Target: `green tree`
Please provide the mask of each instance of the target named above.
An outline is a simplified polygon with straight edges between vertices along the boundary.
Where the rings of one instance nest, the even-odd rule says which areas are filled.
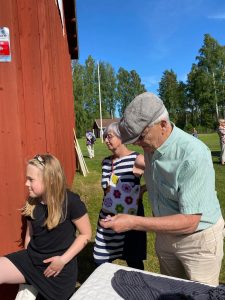
[[[85,102],[84,108],[86,111],[88,119],[87,122],[87,126],[86,130],[92,128],[93,120],[96,116],[97,115],[98,105],[97,101],[98,97],[98,89],[97,82],[98,82],[96,69],[97,71],[97,66],[95,60],[89,55],[85,62],[84,71],[84,75],[83,79],[84,83],[84,104]]]
[[[224,84],[225,62],[225,49],[222,45],[221,47],[218,42],[208,34],[205,34],[204,39],[204,43],[200,50],[199,49],[199,54],[196,58],[198,62],[197,64],[199,69],[201,73],[202,83],[202,91],[200,95],[201,108],[204,108],[204,113],[211,117],[218,118],[219,116],[219,106],[222,105],[223,107],[224,99]]]
[[[163,101],[169,113],[170,117],[173,122],[176,122],[178,119],[178,115],[179,113],[182,109],[181,105],[182,101],[182,99],[180,99],[181,95],[181,88],[178,81],[177,80],[177,76],[174,72],[173,70],[166,70],[164,72],[160,82],[159,83],[159,87],[158,92],[160,97]]]
[[[116,108],[116,77],[115,72],[111,65],[107,63],[104,62],[100,62],[99,65],[100,88],[101,93],[102,107],[102,114],[103,118],[107,118],[114,117]]]
[[[224,76],[225,72],[225,48],[219,45],[217,41],[208,34],[205,34],[203,45],[199,50],[199,54],[196,58],[197,62],[193,64],[190,73],[188,74],[187,87],[187,91],[189,104],[189,108],[191,112],[191,120],[194,125],[198,124],[208,128],[214,128],[216,119],[224,112],[224,103],[225,97],[224,90],[225,80]]]
[[[83,135],[87,129],[91,129],[93,125],[94,119],[98,119],[100,116],[99,105],[100,107],[99,94],[99,83],[100,85],[102,118],[107,118],[114,117],[117,105],[118,103],[121,115],[125,108],[135,96],[145,91],[146,91],[144,85],[142,84],[139,76],[135,70],[129,72],[122,68],[120,68],[118,73],[116,76],[114,69],[109,63],[103,62],[97,64],[90,54],[83,65],[82,65],[77,62],[73,62],[73,76],[74,98],[76,117],[76,130],[79,137]]]
[[[188,75],[188,83],[187,87],[188,91],[188,106],[191,116],[191,125],[195,126],[199,125],[207,127],[211,127],[210,122],[212,125],[212,98],[210,94],[211,88],[208,88],[211,84],[210,78],[206,72],[200,68],[195,64],[193,64],[191,71]]]
[[[117,90],[118,106],[118,110],[121,117],[126,107],[131,101],[132,99],[129,93],[130,79],[130,75],[128,71],[121,67],[120,67],[117,74]]]
[[[177,110],[178,112],[177,116],[176,125],[181,128],[185,128],[186,125],[187,127],[188,121],[188,105],[187,90],[187,86],[183,81],[179,81],[178,84],[178,106]]]
[[[122,116],[126,107],[133,99],[137,95],[146,91],[145,87],[141,82],[140,76],[139,76],[135,70],[130,71],[130,72],[121,67],[118,71],[117,76],[117,88],[118,108],[120,116]]]
[[[77,62],[75,62],[73,66],[73,83],[74,101],[75,115],[76,133],[77,137],[81,137],[85,133],[85,129],[87,122],[87,116],[86,111],[84,108],[85,104],[84,99],[84,83],[83,79],[84,71],[84,67]]]

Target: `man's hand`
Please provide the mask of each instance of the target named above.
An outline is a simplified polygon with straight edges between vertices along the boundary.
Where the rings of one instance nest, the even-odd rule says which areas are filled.
[[[101,219],[100,221],[100,225],[104,228],[110,228],[116,232],[118,233],[123,232],[125,232],[134,229],[133,227],[134,225],[135,216],[130,215],[126,214],[118,214],[118,215],[111,217],[112,216],[108,216],[104,219]]]

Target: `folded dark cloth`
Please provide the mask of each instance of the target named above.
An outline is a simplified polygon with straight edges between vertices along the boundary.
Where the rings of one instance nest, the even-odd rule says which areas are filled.
[[[173,279],[164,277],[156,276],[139,272],[133,271],[118,270],[114,275],[111,281],[113,289],[124,299],[127,300],[225,300],[225,286],[221,285],[215,288],[199,283],[195,282],[178,280]]]

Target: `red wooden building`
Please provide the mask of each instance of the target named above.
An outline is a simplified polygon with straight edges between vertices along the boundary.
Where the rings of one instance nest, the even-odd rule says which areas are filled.
[[[74,117],[71,60],[78,58],[75,2],[64,0],[40,0],[36,1],[30,0],[0,0],[0,29],[5,28],[9,29],[10,53],[10,61],[5,61],[1,52],[2,48],[0,42],[0,196],[0,255],[19,249],[20,245],[22,223],[19,210],[23,205],[26,196],[25,181],[25,171],[26,161],[38,153],[50,152],[60,159],[64,167],[69,186],[72,182],[75,172],[75,157],[73,137]],[[12,288],[3,291],[1,286],[0,297],[5,300],[15,298],[8,293]]]

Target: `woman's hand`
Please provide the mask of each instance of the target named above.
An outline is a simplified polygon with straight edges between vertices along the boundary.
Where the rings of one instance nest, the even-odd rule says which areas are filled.
[[[144,156],[141,154],[139,154],[136,158],[135,163],[133,167],[133,172],[137,177],[138,175],[138,177],[143,175],[145,169],[145,165]]]
[[[46,263],[50,263],[48,267],[45,269],[44,274],[46,277],[50,277],[52,276],[56,277],[61,271],[65,265],[65,264],[61,256],[55,256],[44,260],[43,262]]]

